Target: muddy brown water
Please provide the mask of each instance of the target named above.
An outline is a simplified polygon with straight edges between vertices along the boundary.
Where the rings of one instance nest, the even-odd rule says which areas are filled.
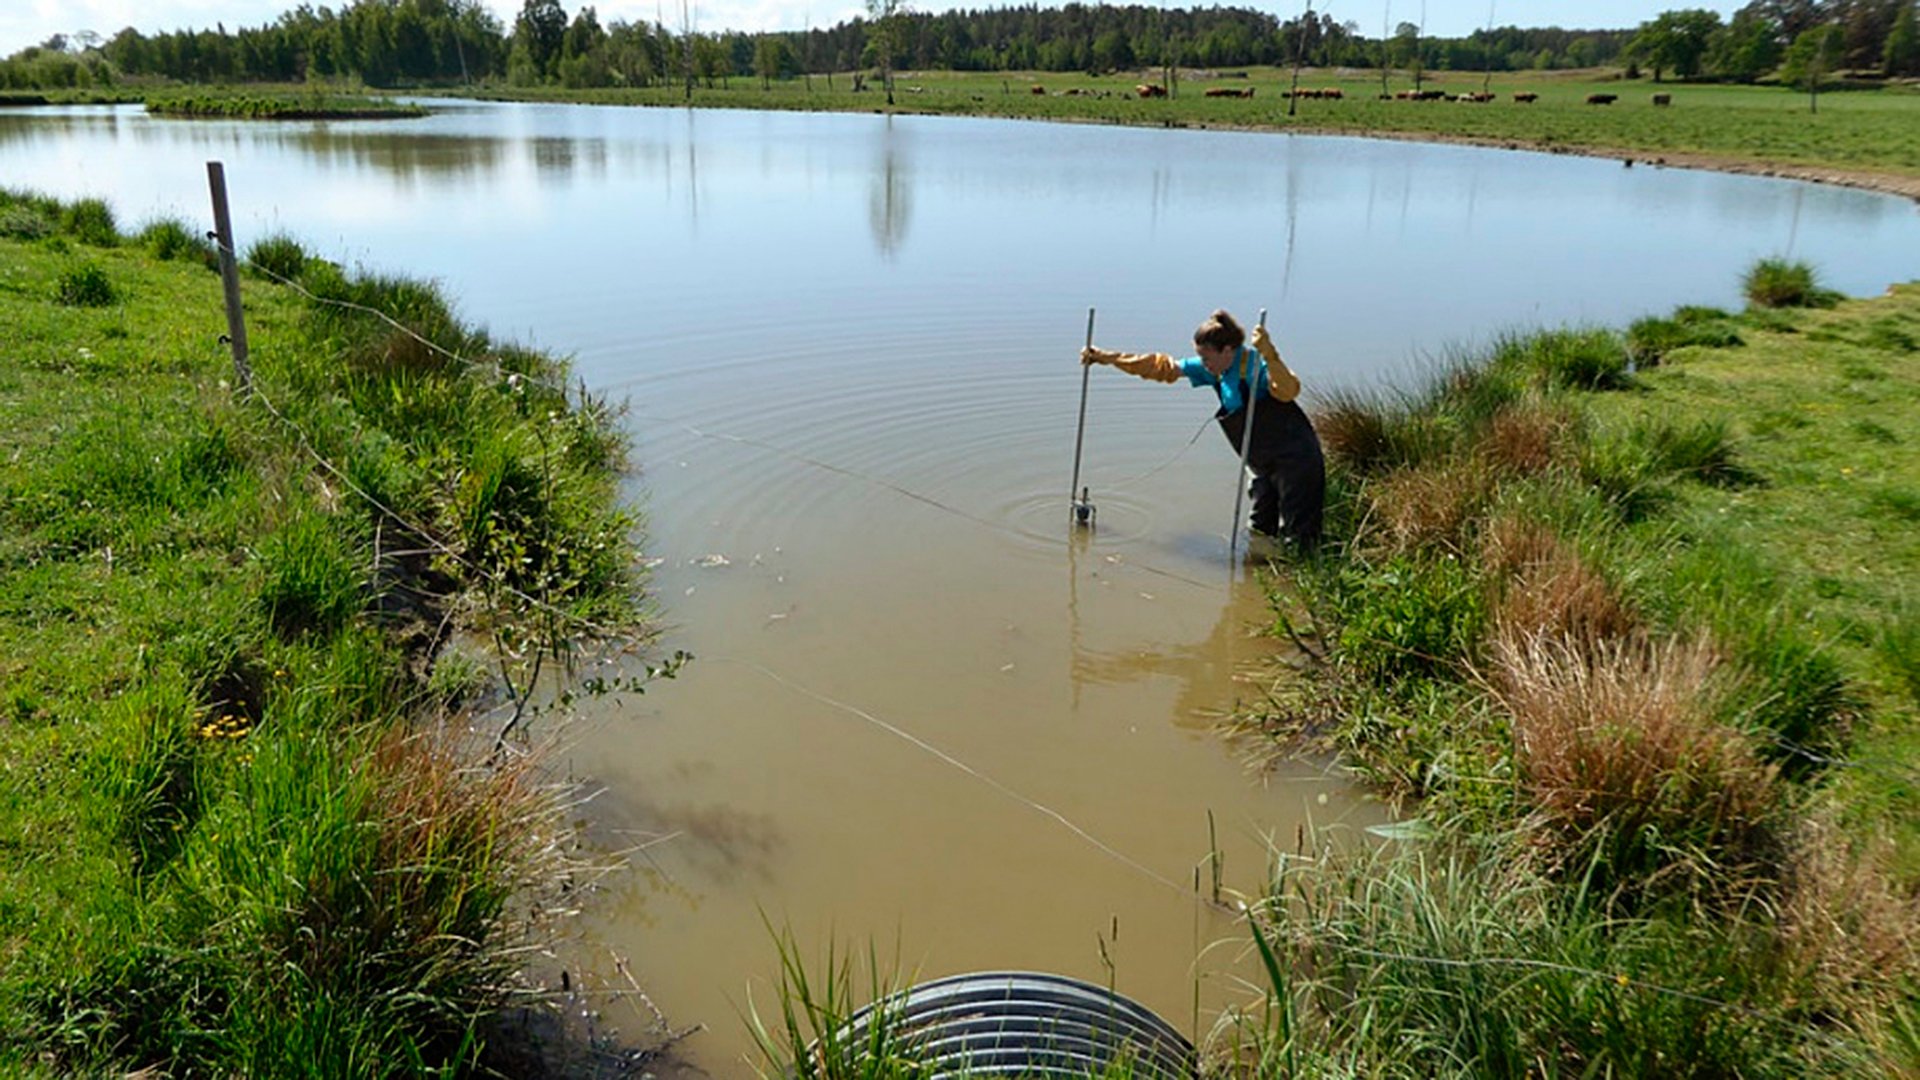
[[[1835,288],[1866,294],[1915,275],[1920,216],[1900,199],[1789,182],[1416,143],[918,118],[455,104],[424,120],[342,124],[153,120],[128,107],[0,112],[0,184],[109,198],[128,226],[160,213],[205,220],[204,161],[224,159],[241,245],[279,228],[338,261],[437,278],[470,319],[571,356],[588,385],[627,402],[664,645],[697,654],[682,676],[638,698],[596,703],[566,735],[565,767],[598,794],[581,811],[593,848],[622,869],[601,881],[555,964],[599,991],[625,986],[611,958],[622,957],[674,1029],[706,1025],[679,1044],[679,1073],[742,1076],[751,1047],[740,1012],[770,1006],[778,962],[769,927],[789,929],[811,961],[835,941],[905,977],[1027,967],[1112,983],[1191,1032],[1244,994],[1245,934],[1233,917],[1194,897],[1216,839],[1228,890],[1256,891],[1272,857],[1310,829],[1355,835],[1386,815],[1325,762],[1251,772],[1213,724],[1263,694],[1275,652],[1260,586],[1227,553],[1235,467],[1204,392],[1093,373],[1083,475],[1098,511],[1098,530],[1074,543],[1067,500],[1087,307],[1103,346],[1182,351],[1192,325],[1218,304],[1251,321],[1262,306],[1308,388],[1408,384],[1447,349],[1528,325],[1626,321],[1685,302],[1738,306],[1737,277],[1755,258],[1781,253],[1815,262]],[[602,1026],[642,1035],[652,1017],[633,1000],[595,996]]]

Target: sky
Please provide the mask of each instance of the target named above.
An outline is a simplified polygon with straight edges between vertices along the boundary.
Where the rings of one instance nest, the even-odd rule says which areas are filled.
[[[1744,3],[1721,0],[1315,0],[1314,9],[1359,24],[1362,34],[1379,35],[1385,14],[1394,22],[1421,22],[1423,10],[1425,31],[1436,36],[1462,36],[1492,21],[1498,25],[1624,28],[1636,26],[1667,9],[1705,7],[1728,17]],[[145,33],[206,28],[222,22],[229,30],[270,23],[299,0],[0,0],[0,57],[57,34],[91,30],[107,37],[130,25]],[[695,23],[701,30],[783,30],[833,24],[863,11],[861,0],[693,0]],[[677,22],[678,3],[665,0],[600,0],[594,5],[603,25],[614,20],[653,20],[664,8],[670,25]],[[990,0],[910,0],[909,8],[926,11],[1007,6]],[[1216,0],[1255,7],[1288,18],[1298,13],[1305,4],[1275,4],[1265,0]],[[520,7],[520,0],[485,0],[508,26]],[[582,6],[582,0],[561,0],[570,14]],[[1171,5],[1194,6],[1202,0],[1160,0]],[[1046,7],[1066,0],[1039,0]]]

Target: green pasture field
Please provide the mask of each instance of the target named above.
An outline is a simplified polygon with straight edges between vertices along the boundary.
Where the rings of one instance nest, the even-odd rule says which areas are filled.
[[[986,116],[1152,126],[1217,127],[1458,140],[1536,149],[1635,156],[1700,155],[1747,167],[1790,166],[1844,170],[1895,178],[1920,179],[1920,91],[1911,86],[1823,93],[1817,114],[1809,112],[1807,95],[1779,87],[1660,83],[1615,78],[1601,72],[1495,75],[1488,86],[1498,99],[1484,104],[1382,100],[1377,72],[1304,70],[1302,88],[1339,87],[1342,100],[1300,100],[1288,116],[1289,70],[1254,68],[1239,72],[1187,72],[1178,79],[1175,98],[1140,99],[1133,88],[1141,82],[1161,82],[1159,71],[1113,74],[898,72],[893,111],[914,114]],[[801,110],[882,111],[886,100],[873,76],[857,94],[845,75],[772,81],[765,89],[759,79],[734,77],[724,86],[695,86],[690,102],[693,106]],[[479,96],[660,106],[689,103],[682,87],[629,90],[495,89]],[[1426,78],[1425,86],[1455,94],[1480,91],[1482,75],[1452,72]],[[1252,88],[1252,99],[1204,97],[1209,88]],[[1617,93],[1619,101],[1606,107],[1584,104],[1589,93]],[[1394,92],[1413,87],[1405,73],[1394,73],[1388,84]],[[1515,104],[1511,94],[1523,91],[1540,95],[1533,104]],[[1671,107],[1651,105],[1654,93],[1672,94]]]

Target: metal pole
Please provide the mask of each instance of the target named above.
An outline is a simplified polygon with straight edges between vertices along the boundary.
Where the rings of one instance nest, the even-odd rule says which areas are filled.
[[[1253,369],[1252,349],[1248,347],[1248,355],[1243,360],[1242,370],[1247,373],[1246,418],[1243,430],[1241,453],[1237,478],[1233,518],[1229,536],[1230,545],[1229,552],[1230,560],[1237,551],[1239,520],[1245,490],[1248,461],[1254,432],[1255,409],[1259,392],[1258,372]],[[1267,310],[1261,308],[1258,325],[1263,329],[1267,318]]]
[[[1085,523],[1089,512],[1083,510],[1084,500],[1079,483],[1088,391],[1088,382],[1091,365],[1085,362],[1083,357],[1082,370],[1083,374],[1078,416],[1072,484],[1070,490],[1070,500],[1071,506],[1070,521]],[[1091,348],[1093,340],[1095,309],[1090,306],[1086,334],[1086,347]]]
[[[234,363],[236,387],[244,395],[250,389],[251,375],[246,332],[241,304],[240,285],[234,253],[234,246],[223,166],[220,161],[208,161],[207,166],[214,216],[215,229],[212,236],[218,247],[218,255],[223,284],[228,328],[226,339],[230,346]]]

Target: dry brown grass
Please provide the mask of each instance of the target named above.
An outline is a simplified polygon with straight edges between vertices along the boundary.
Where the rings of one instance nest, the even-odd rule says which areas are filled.
[[[1898,884],[1888,869],[1893,846],[1883,838],[1859,839],[1829,817],[1814,813],[1803,820],[1794,835],[1785,895],[1779,913],[1781,938],[1789,968],[1809,986],[1822,1011],[1839,1015],[1872,1038],[1892,1011],[1907,1007],[1908,996],[1920,979],[1920,896]]]
[[[1565,457],[1571,441],[1573,422],[1566,410],[1538,404],[1503,409],[1493,417],[1481,437],[1477,448],[1478,454],[1490,468],[1508,475],[1531,476],[1546,472]]]
[[[1472,524],[1481,516],[1493,495],[1495,476],[1480,464],[1470,459],[1448,459],[1399,469],[1369,482],[1363,491],[1364,517],[1355,537],[1361,546],[1393,554],[1435,549],[1465,555]]]
[[[1344,465],[1359,475],[1367,475],[1379,470],[1388,462],[1393,450],[1388,424],[1380,405],[1357,397],[1336,395],[1314,412],[1312,422],[1328,460]]]
[[[1495,634],[1515,641],[1543,634],[1578,646],[1629,638],[1636,630],[1640,621],[1607,579],[1547,525],[1506,515],[1495,519],[1482,536],[1481,553],[1485,564],[1494,570],[1502,587],[1493,611]]]
[[[1518,780],[1561,865],[1577,872],[1590,866],[1609,882],[1635,889],[1657,886],[1674,877],[1748,885],[1769,870],[1783,791],[1775,769],[1761,760],[1749,738],[1715,719],[1723,664],[1713,649],[1703,641],[1654,643],[1641,638],[1576,643],[1537,633],[1497,636],[1491,650],[1490,689],[1511,719]]]

